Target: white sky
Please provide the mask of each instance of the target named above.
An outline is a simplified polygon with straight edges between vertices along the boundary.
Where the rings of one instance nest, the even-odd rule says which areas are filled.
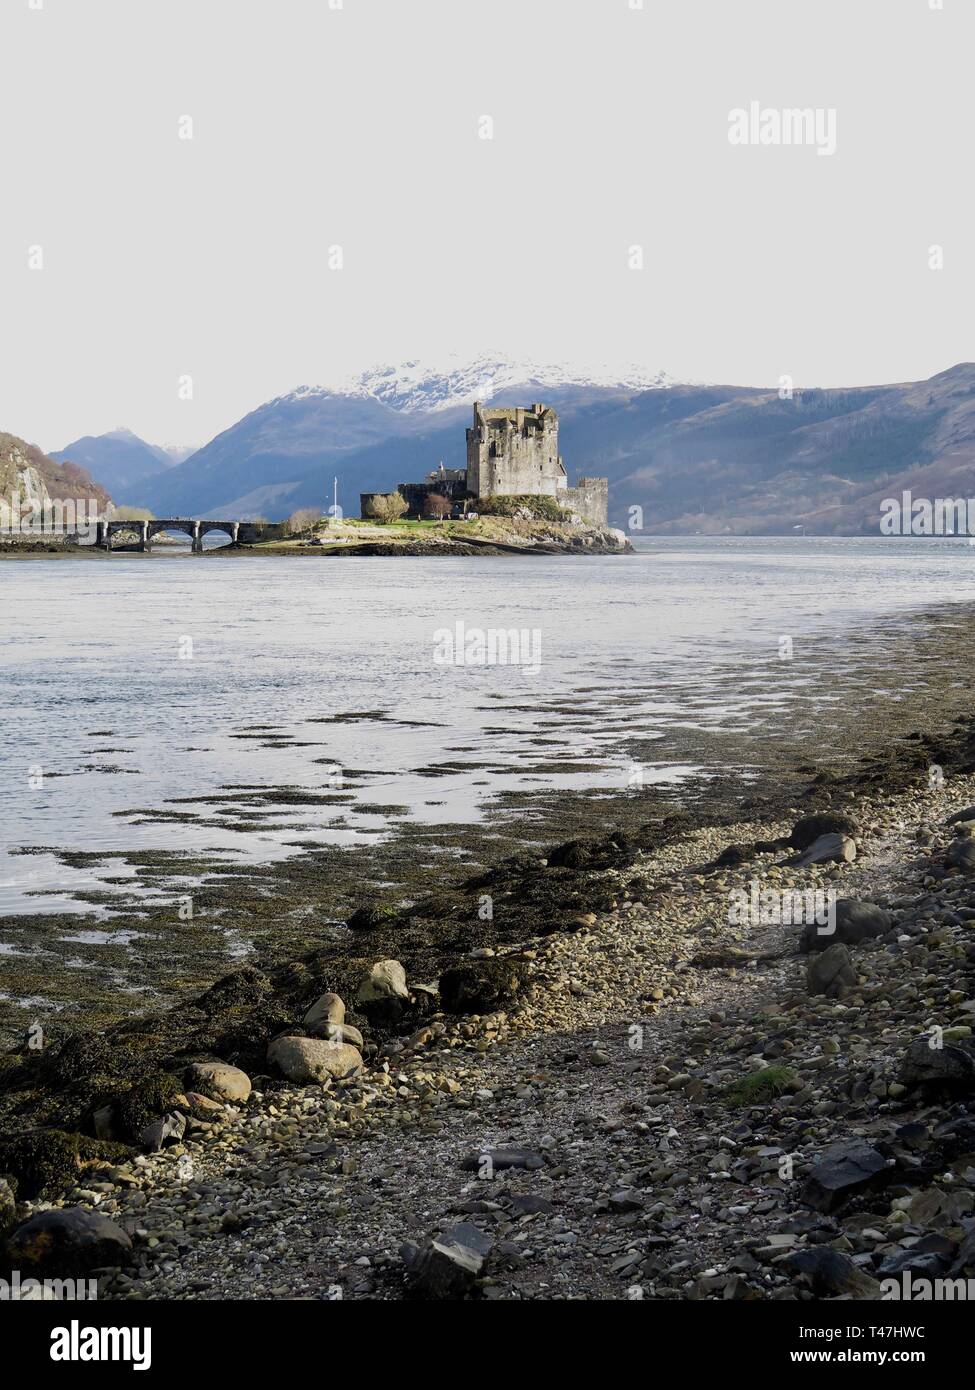
[[[972,68],[975,0],[828,0],[643,0],[484,0],[288,0],[32,0],[0,0],[0,427],[48,448],[125,424],[153,442],[203,442],[270,397],[303,383],[326,383],[373,363],[489,349],[542,361],[637,362],[684,379],[770,385],[786,372],[801,386],[919,379],[973,356]],[[770,107],[836,107],[837,154],[823,159],[812,148],[734,147],[728,141],[728,112],[756,100]],[[945,270],[928,269],[928,246],[944,245]],[[628,247],[643,244],[644,271],[627,269]],[[343,246],[345,269],[328,270],[328,246]],[[43,246],[44,269],[28,270],[28,247]],[[178,399],[180,375],[193,375],[194,400]],[[478,139],[478,119],[493,116],[494,140]],[[177,139],[182,115],[193,117],[194,140]]]

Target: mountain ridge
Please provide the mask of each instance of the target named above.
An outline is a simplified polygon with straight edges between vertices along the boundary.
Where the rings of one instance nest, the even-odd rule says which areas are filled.
[[[484,399],[514,404],[542,399],[560,412],[560,447],[571,479],[582,473],[610,478],[610,519],[626,525],[633,507],[642,507],[646,534],[784,534],[802,526],[837,534],[867,534],[878,525],[880,499],[912,476],[923,478],[926,488],[964,487],[975,496],[975,363],[959,363],[924,381],[843,388],[796,388],[790,399],[774,389],[676,382],[662,373],[633,373],[628,383],[560,378],[560,369],[512,363],[488,354],[443,376],[417,363],[359,373],[348,393],[336,387],[300,387],[260,405],[177,466],[146,478],[135,501],[158,514],[259,513],[277,519],[300,507],[329,505],[336,474],[346,512],[356,510],[359,491],[387,491],[438,466],[463,467],[473,381]],[[509,381],[524,370],[534,375],[528,381]]]

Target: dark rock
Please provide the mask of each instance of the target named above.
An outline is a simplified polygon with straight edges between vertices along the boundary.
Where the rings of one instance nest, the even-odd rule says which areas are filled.
[[[901,1061],[899,1076],[901,1083],[910,1088],[944,1089],[964,1093],[975,1089],[975,1058],[970,1052],[955,1044],[944,1044],[939,1047],[932,1047],[931,1043],[935,1038],[916,1039],[906,1050]]]
[[[951,825],[958,824],[970,821],[975,821],[975,806],[968,806],[950,816],[944,824]]]
[[[576,870],[583,869],[602,869],[624,867],[634,862],[636,855],[636,849],[622,832],[616,832],[600,840],[572,840],[554,847],[546,855],[549,867],[564,867]]]
[[[946,858],[946,863],[951,867],[968,874],[975,873],[975,839],[968,837],[955,840],[949,848]]]
[[[31,1200],[38,1197],[54,1198],[63,1194],[78,1183],[86,1166],[94,1162],[121,1162],[131,1157],[131,1148],[120,1144],[100,1141],[81,1134],[53,1129],[37,1129],[0,1140],[0,1175],[8,1175],[16,1180],[18,1200]]]
[[[389,906],[378,905],[358,908],[348,920],[346,924],[350,930],[357,931],[374,930],[388,924],[396,915],[396,909]]]
[[[544,1156],[534,1151],[521,1148],[494,1148],[475,1152],[467,1156],[462,1162],[461,1167],[466,1171],[480,1172],[485,1171],[491,1173],[511,1168],[533,1170],[543,1168],[546,1162]]]
[[[40,1212],[15,1229],[7,1241],[7,1257],[12,1267],[32,1276],[77,1277],[97,1268],[128,1263],[132,1248],[130,1237],[120,1227],[103,1215],[76,1206]]]
[[[899,1250],[885,1257],[878,1270],[878,1277],[891,1277],[907,1272],[921,1276],[933,1277],[942,1277],[949,1267],[950,1261],[944,1254],[934,1251],[924,1252],[915,1247],[907,1250]]]
[[[730,844],[714,859],[709,867],[716,869],[731,867],[738,867],[752,859],[756,852],[756,845],[752,843]]]
[[[857,982],[857,976],[847,945],[837,943],[811,955],[807,967],[807,989],[810,996],[825,995],[831,998],[838,998]]]
[[[527,974],[525,963],[506,958],[493,957],[468,961],[447,970],[440,976],[439,987],[442,1004],[445,1012],[477,1014],[493,1013],[510,1001],[520,990]]]
[[[16,1209],[16,1199],[14,1185],[5,1179],[0,1178],[0,1237],[14,1224]]]
[[[609,1207],[612,1212],[619,1214],[629,1213],[643,1209],[645,1204],[642,1194],[638,1191],[628,1189],[618,1191],[610,1196],[608,1200]]]
[[[958,1253],[950,1272],[952,1276],[964,1275],[969,1276],[975,1276],[975,1223],[968,1230],[958,1249]]]
[[[148,1151],[157,1152],[167,1144],[180,1142],[185,1134],[186,1126],[186,1118],[180,1111],[172,1111],[154,1120],[141,1131],[138,1142]]]
[[[835,944],[854,945],[865,940],[880,937],[887,934],[894,926],[891,914],[873,903],[847,898],[841,898],[836,901],[832,915],[834,919],[832,923],[820,924],[813,922],[806,924],[799,942],[799,950],[806,953],[824,950]]]
[[[800,1200],[806,1205],[822,1212],[833,1212],[848,1198],[868,1188],[879,1185],[892,1166],[888,1159],[864,1140],[854,1139],[833,1144],[814,1166],[802,1189]]]
[[[474,1291],[485,1264],[492,1251],[493,1241],[470,1223],[460,1223],[433,1240],[427,1248],[414,1252],[406,1250],[408,1280],[414,1292],[422,1298],[436,1300],[461,1300]]]
[[[858,833],[858,827],[849,816],[838,812],[818,812],[801,817],[795,824],[785,843],[789,847],[802,851],[813,845],[820,837],[831,834],[853,837]]]
[[[546,1198],[533,1194],[517,1194],[509,1198],[509,1206],[512,1213],[516,1216],[538,1214],[552,1214],[555,1210],[554,1204]]]
[[[813,1293],[821,1297],[851,1295],[856,1298],[868,1298],[877,1296],[877,1283],[860,1270],[847,1255],[828,1246],[818,1246],[798,1251],[790,1255],[783,1261],[783,1265],[790,1273],[807,1281]]]

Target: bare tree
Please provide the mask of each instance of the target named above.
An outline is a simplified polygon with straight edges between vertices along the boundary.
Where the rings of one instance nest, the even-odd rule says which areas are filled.
[[[319,509],[309,507],[296,510],[289,516],[287,524],[288,534],[295,535],[312,530],[320,519]]]
[[[424,516],[433,519],[443,519],[451,514],[452,504],[449,498],[437,493],[429,493],[426,498],[424,509]]]
[[[382,523],[388,524],[397,520],[404,515],[408,508],[408,503],[398,491],[390,494],[374,494],[368,505],[368,510],[371,516]]]

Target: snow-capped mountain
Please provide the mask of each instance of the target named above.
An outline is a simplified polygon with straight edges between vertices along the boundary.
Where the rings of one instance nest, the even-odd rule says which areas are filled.
[[[333,395],[373,399],[401,413],[438,413],[469,405],[476,401],[499,400],[516,389],[523,394],[526,388],[559,393],[575,388],[593,387],[610,390],[637,391],[666,388],[677,383],[667,373],[633,365],[618,369],[607,366],[582,370],[563,364],[542,365],[487,352],[472,359],[453,354],[436,364],[414,359],[395,366],[377,366],[339,380],[328,386],[303,386],[277,400],[304,400]]]
[[[664,397],[672,383],[666,373],[639,368],[582,370],[568,366],[542,365],[488,352],[472,359],[455,354],[434,365],[419,360],[372,368],[325,385],[303,386],[267,401],[177,466],[144,481],[139,501],[159,515],[231,509],[236,516],[255,510],[282,516],[320,494],[325,481],[342,472],[349,480],[349,505],[357,509],[359,488],[389,488],[412,477],[421,477],[442,459],[450,467],[463,467],[466,459],[465,430],[474,400],[514,405],[540,400],[555,407],[563,417],[587,405],[653,392]]]

